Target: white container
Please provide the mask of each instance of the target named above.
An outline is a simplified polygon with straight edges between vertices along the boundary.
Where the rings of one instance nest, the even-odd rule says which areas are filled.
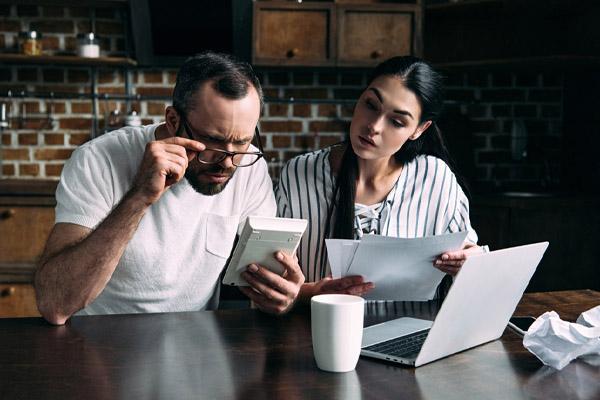
[[[99,40],[97,36],[92,32],[84,34],[79,34],[77,37],[77,53],[79,57],[98,58],[100,55],[100,49]]]
[[[332,372],[348,372],[354,370],[360,355],[363,329],[364,311],[364,301],[363,297],[341,294],[315,295],[311,300],[311,325],[313,349],[316,362],[319,369]]]
[[[136,111],[132,111],[124,118],[124,122],[126,126],[133,126],[138,127],[142,125],[141,117],[138,115]]]

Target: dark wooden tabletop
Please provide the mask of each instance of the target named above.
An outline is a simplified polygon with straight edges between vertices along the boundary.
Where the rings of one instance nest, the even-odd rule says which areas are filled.
[[[256,310],[224,310],[205,312],[73,317],[63,326],[51,326],[39,318],[0,319],[0,399],[49,399],[367,399],[405,398],[424,399],[597,399],[600,395],[600,361],[596,358],[576,360],[559,372],[545,366],[522,346],[522,338],[509,330],[498,340],[415,369],[366,358],[360,358],[355,371],[343,374],[328,373],[318,370],[313,357],[310,333],[310,317],[304,313],[293,313],[280,318],[268,316]],[[554,309],[565,320],[574,321],[580,313],[600,304],[600,293],[593,291],[561,292],[525,294],[514,315],[538,315]],[[404,315],[433,319],[438,308],[437,301],[426,303],[399,303],[385,307],[368,306],[365,325]]]

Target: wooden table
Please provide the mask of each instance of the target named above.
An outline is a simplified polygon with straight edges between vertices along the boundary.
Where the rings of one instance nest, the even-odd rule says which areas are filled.
[[[75,317],[62,327],[51,326],[40,318],[0,319],[0,398],[90,399],[361,399],[409,398],[422,399],[514,399],[529,398],[550,399],[599,398],[600,361],[597,357],[589,360],[577,359],[559,372],[545,366],[522,346],[520,337],[508,329],[500,339],[416,369],[365,358],[360,359],[355,371],[343,374],[327,373],[317,369],[312,352],[309,315],[297,313],[278,318],[268,316],[256,310],[226,310],[228,311]],[[593,291],[569,291],[562,292],[526,294],[517,309],[516,315],[539,315],[548,310],[556,310],[564,320],[574,321],[580,313],[600,304],[600,293]],[[427,303],[400,303],[384,309],[367,308],[366,325],[403,315],[433,318],[439,305],[434,301]]]

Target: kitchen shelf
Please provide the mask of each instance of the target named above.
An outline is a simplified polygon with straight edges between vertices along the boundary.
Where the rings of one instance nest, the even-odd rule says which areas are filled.
[[[79,0],[75,3],[71,0],[45,0],[41,2],[38,0],[0,0],[0,4],[18,5],[39,6],[43,2],[43,6],[59,6],[72,7],[76,5],[78,7],[114,7],[120,5],[127,5],[129,0]]]
[[[42,55],[36,56],[20,54],[4,53],[6,54],[0,54],[0,63],[27,64],[47,64],[70,65],[93,66],[126,66],[135,67],[138,63],[134,60],[129,58],[119,57],[109,57],[91,58],[66,55]]]

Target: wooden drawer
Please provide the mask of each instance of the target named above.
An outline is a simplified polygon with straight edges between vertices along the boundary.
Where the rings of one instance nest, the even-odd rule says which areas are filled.
[[[32,284],[0,284],[0,318],[33,317],[40,316],[37,308],[34,289]]]
[[[33,261],[41,254],[54,223],[54,206],[31,206],[9,205],[0,205],[0,263],[13,262]]]
[[[419,30],[417,26],[418,21],[415,17],[415,12],[402,8],[380,5],[345,5],[338,8],[338,65],[343,66],[365,65],[374,66],[391,57],[405,55],[418,54],[420,37],[416,37]]]
[[[291,4],[272,2],[255,2],[254,7],[253,34],[253,65],[300,65],[323,66],[333,65],[335,61],[335,44],[333,35],[335,35],[335,24],[333,4]]]
[[[255,1],[253,9],[253,48],[252,61],[255,66],[330,66],[371,67],[390,57],[401,55],[422,55],[422,6],[420,0],[406,3],[369,4],[318,2],[289,3],[270,1]]]

